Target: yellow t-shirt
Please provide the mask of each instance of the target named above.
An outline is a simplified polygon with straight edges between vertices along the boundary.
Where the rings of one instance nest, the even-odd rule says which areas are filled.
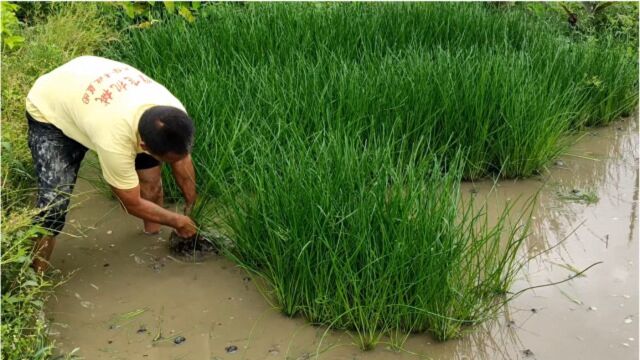
[[[26,109],[35,120],[53,124],[66,135],[97,153],[104,178],[112,186],[119,189],[130,189],[138,185],[139,181],[135,169],[135,158],[138,153],[144,152],[140,147],[138,128],[140,117],[147,108],[159,105],[176,107],[186,112],[184,106],[165,87],[154,81],[135,68],[120,62],[93,56],[81,56],[38,78],[28,94],[26,101]]]

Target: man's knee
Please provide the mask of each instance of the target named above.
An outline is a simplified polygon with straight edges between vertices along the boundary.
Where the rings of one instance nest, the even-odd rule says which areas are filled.
[[[54,189],[42,187],[39,190],[36,206],[41,212],[36,216],[35,221],[44,228],[50,231],[55,237],[61,231],[64,226],[74,184],[60,184]]]
[[[35,223],[39,225],[51,233],[51,235],[56,236],[61,232],[64,227],[68,210],[69,198],[65,199],[58,199],[58,201],[47,204],[43,206],[39,206],[41,209],[40,213],[35,217]]]
[[[160,179],[154,180],[153,181],[145,180],[140,179],[140,183],[141,195],[144,198],[155,198],[162,195],[162,183]]]

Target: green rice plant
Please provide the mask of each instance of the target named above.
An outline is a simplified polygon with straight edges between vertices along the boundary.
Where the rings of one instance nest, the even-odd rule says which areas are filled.
[[[492,226],[484,212],[470,203],[461,203],[459,184],[462,174],[462,161],[459,155],[449,163],[433,157],[419,161],[415,151],[400,162],[390,143],[370,143],[363,147],[355,140],[346,137],[327,135],[308,140],[296,136],[287,144],[275,145],[267,137],[251,150],[255,161],[250,167],[240,163],[232,172],[237,183],[224,189],[217,216],[201,220],[204,225],[226,230],[226,236],[233,239],[227,253],[245,269],[263,277],[272,289],[272,294],[283,312],[289,316],[302,315],[313,323],[357,331],[362,349],[372,348],[383,334],[398,330],[405,332],[429,331],[442,340],[460,336],[468,325],[491,318],[499,307],[498,295],[507,290],[520,262],[516,256],[527,230],[520,227],[507,225],[508,207]]]
[[[415,138],[429,138],[432,152],[463,146],[469,156],[465,164],[464,179],[475,179],[498,173],[506,177],[527,177],[539,171],[566,146],[565,134],[586,125],[613,120],[636,105],[637,82],[632,75],[636,68],[629,56],[620,56],[622,49],[611,44],[573,43],[542,21],[532,22],[521,11],[494,12],[472,4],[250,4],[246,6],[216,5],[208,7],[195,24],[171,21],[143,32],[133,32],[129,42],[115,49],[113,55],[129,62],[147,72],[179,96],[197,122],[198,134],[193,158],[203,167],[216,161],[225,168],[232,157],[241,155],[254,134],[274,132],[292,122],[299,123],[306,137],[325,130],[346,132],[365,141],[408,135]],[[170,176],[166,175],[169,196],[178,194]],[[411,151],[415,141],[405,141]],[[200,184],[209,183],[205,175]]]
[[[606,39],[596,44],[588,46],[588,54],[582,72],[581,83],[583,92],[587,94],[586,119],[586,125],[593,126],[600,126],[607,125],[621,116],[627,116],[637,107],[638,91],[638,61],[637,52],[630,53],[610,39]]]

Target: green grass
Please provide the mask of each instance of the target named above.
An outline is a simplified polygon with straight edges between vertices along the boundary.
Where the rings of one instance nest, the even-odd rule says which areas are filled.
[[[526,216],[519,217],[509,205],[496,219],[487,217],[484,207],[460,201],[459,181],[490,176],[524,177],[536,174],[569,144],[567,135],[589,125],[605,125],[637,106],[637,54],[627,52],[628,45],[609,37],[587,40],[566,35],[566,30],[516,9],[498,11],[482,4],[218,4],[207,7],[194,24],[168,19],[146,31],[131,31],[128,41],[114,48],[112,55],[141,69],[166,86],[181,99],[196,121],[197,131],[194,153],[202,202],[196,220],[206,228],[211,226],[233,240],[226,253],[248,270],[265,277],[282,312],[292,316],[300,313],[314,323],[355,330],[362,348],[370,348],[386,333],[429,331],[439,340],[460,336],[469,326],[487,319],[499,309],[501,296],[523,264],[517,255],[528,225]],[[166,178],[168,194],[178,194],[170,176]]]
[[[57,280],[49,277],[45,278],[35,273],[31,267],[31,254],[34,237],[44,234],[44,230],[33,226],[31,218],[35,213],[28,211],[15,209],[12,215],[4,215],[1,228],[2,236],[0,243],[2,252],[0,265],[2,269],[1,281],[2,291],[2,316],[1,335],[3,340],[2,353],[2,359],[47,359],[52,353],[53,347],[47,338],[47,326],[44,314],[44,304]]]

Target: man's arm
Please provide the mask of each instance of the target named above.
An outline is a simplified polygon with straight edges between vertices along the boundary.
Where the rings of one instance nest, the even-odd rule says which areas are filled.
[[[188,238],[196,234],[196,227],[192,220],[187,216],[181,215],[167,210],[150,201],[143,199],[140,195],[140,187],[139,185],[131,189],[124,190],[111,187],[116,196],[117,196],[128,213],[145,220],[173,227],[179,235],[184,238]]]
[[[171,168],[177,184],[180,188],[183,194],[185,201],[185,214],[189,214],[197,198],[194,167],[192,161],[191,155],[189,154],[184,158],[176,162],[170,163]]]

